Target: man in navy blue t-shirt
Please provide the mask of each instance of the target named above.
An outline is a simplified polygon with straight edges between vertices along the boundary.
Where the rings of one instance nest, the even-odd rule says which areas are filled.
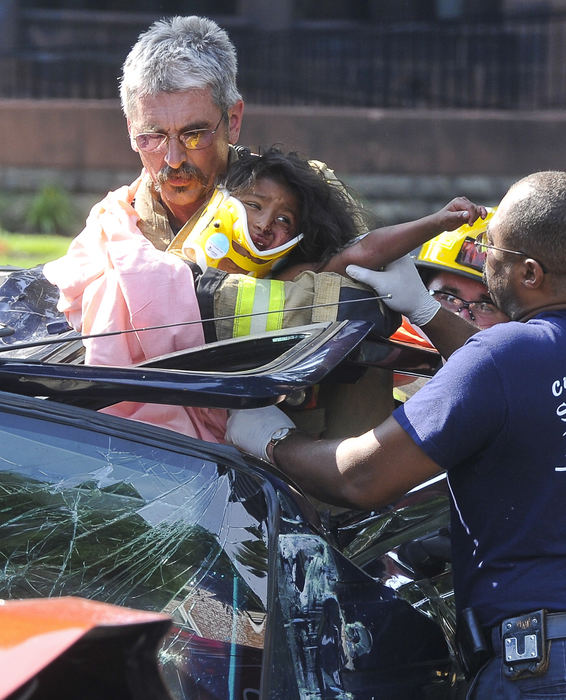
[[[350,507],[372,509],[392,502],[408,490],[445,470],[451,490],[454,586],[458,611],[472,607],[493,644],[493,657],[476,678],[469,698],[518,698],[543,693],[545,697],[566,699],[566,172],[538,172],[519,181],[507,192],[478,247],[486,253],[485,280],[496,305],[512,320],[481,332],[445,310],[427,293],[409,259],[400,259],[381,272],[348,268],[353,277],[374,287],[380,295],[390,293],[389,306],[422,327],[448,361],[432,380],[379,426],[360,437],[333,441],[316,441],[295,431],[286,417],[275,408],[235,412],[229,420],[227,438],[246,450],[267,457],[318,498]],[[538,632],[545,609],[549,646]]]

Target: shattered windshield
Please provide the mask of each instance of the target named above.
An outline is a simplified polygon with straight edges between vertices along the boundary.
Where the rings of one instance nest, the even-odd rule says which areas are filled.
[[[297,697],[342,700],[386,698],[428,697],[436,684],[447,685],[451,672],[446,643],[438,625],[396,596],[392,589],[367,575],[342,556],[310,523],[293,490],[249,463],[232,464],[233,450],[129,421],[40,400],[0,393],[0,599],[78,596],[128,607],[167,613],[174,621],[159,651],[160,666],[173,700],[286,700]]]
[[[160,652],[165,674],[175,698],[195,697],[196,688],[215,698],[229,698],[242,683],[257,697],[266,623],[267,595],[267,513],[260,480],[225,468],[218,462],[53,421],[1,413],[0,441],[3,447],[0,465],[0,599],[76,595],[146,610],[166,611],[175,622]]]

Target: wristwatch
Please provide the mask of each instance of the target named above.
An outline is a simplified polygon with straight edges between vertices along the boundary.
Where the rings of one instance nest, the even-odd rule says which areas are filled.
[[[275,464],[273,457],[273,451],[276,445],[278,444],[286,438],[287,438],[290,433],[295,431],[297,429],[290,427],[284,427],[275,431],[272,436],[270,440],[267,444],[265,449],[267,458],[272,464]]]

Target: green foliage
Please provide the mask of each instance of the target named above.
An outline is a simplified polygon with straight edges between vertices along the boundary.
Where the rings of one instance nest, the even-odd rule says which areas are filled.
[[[54,184],[45,184],[33,199],[26,215],[26,226],[31,230],[45,234],[63,233],[71,226],[73,218],[73,212],[70,199],[66,191]]]
[[[28,268],[62,257],[67,251],[70,241],[68,237],[58,235],[11,233],[0,230],[0,265],[7,265]]]

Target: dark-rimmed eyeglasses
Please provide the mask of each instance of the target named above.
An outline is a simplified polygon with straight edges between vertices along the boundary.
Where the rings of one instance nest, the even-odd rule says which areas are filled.
[[[494,314],[499,313],[499,309],[491,302],[481,300],[467,301],[454,294],[440,290],[430,290],[430,294],[447,310],[458,314],[467,309],[472,321],[481,320],[488,322],[493,320]]]
[[[508,253],[530,258],[537,261],[544,273],[548,273],[549,272],[545,265],[539,260],[525,252],[512,250],[492,245],[487,243],[487,230],[478,235],[475,241],[476,248],[482,253],[486,254],[488,249],[497,250]]]
[[[206,148],[212,144],[214,137],[227,112],[223,112],[216,126],[212,129],[200,129],[188,130],[179,134],[170,135],[157,132],[151,132],[138,134],[134,138],[136,144],[139,150],[145,152],[157,152],[166,150],[170,138],[177,138],[186,150],[200,150]]]

